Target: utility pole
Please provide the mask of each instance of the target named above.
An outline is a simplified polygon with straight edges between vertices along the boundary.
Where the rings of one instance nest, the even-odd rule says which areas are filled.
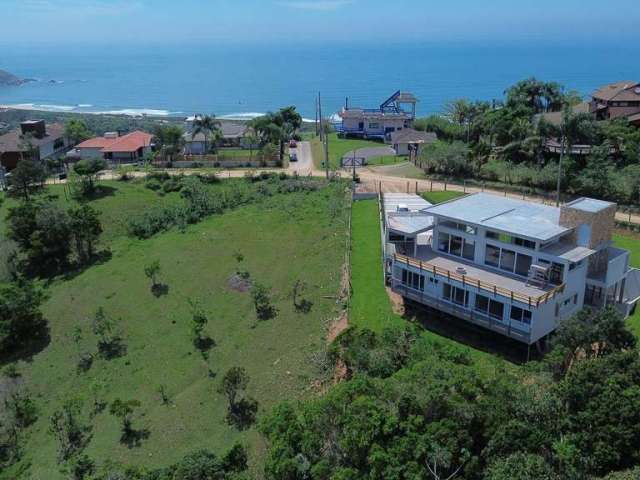
[[[329,179],[329,155],[328,136],[326,131],[325,133],[324,117],[323,119],[322,110],[321,95],[319,91],[318,95],[319,115],[320,119],[320,123],[321,139],[324,143],[325,165],[325,170],[326,178]]]
[[[317,137],[319,133],[318,124],[318,98],[316,98],[314,99],[315,107],[315,134]]]
[[[560,207],[561,193],[561,185],[562,167],[563,159],[565,152],[565,148],[566,140],[564,132],[561,132],[561,140],[560,155],[558,167],[557,182],[556,203],[556,207]]]

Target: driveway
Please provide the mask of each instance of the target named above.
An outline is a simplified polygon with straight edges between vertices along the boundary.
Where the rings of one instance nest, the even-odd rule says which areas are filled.
[[[353,158],[355,154],[355,158],[364,158],[366,162],[371,158],[383,156],[394,156],[397,154],[393,148],[386,146],[383,147],[372,147],[362,148],[357,150],[346,153],[342,159]]]
[[[298,162],[289,162],[288,172],[297,172],[300,175],[309,175],[313,173],[314,169],[310,142],[305,141],[297,142],[297,148],[290,150],[297,152]]]

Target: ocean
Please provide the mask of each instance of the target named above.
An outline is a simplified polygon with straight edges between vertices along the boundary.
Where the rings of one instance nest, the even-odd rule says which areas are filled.
[[[162,47],[121,46],[117,47],[3,47],[0,51],[0,68],[24,78],[34,78],[38,81],[17,87],[0,87],[0,104],[43,110],[184,116],[196,113],[212,113],[224,118],[247,118],[288,105],[295,105],[305,118],[313,119],[315,115],[314,98],[318,91],[322,92],[324,112],[338,112],[348,96],[352,106],[376,107],[397,89],[411,91],[419,98],[418,113],[422,115],[439,112],[447,101],[462,97],[487,100],[502,98],[504,90],[518,80],[532,76],[562,84],[586,96],[600,85],[619,80],[640,80],[640,45],[600,45],[595,40],[593,45],[568,46],[531,44],[507,45],[468,45],[436,44],[358,45],[321,44],[310,46],[283,46],[197,45]]]

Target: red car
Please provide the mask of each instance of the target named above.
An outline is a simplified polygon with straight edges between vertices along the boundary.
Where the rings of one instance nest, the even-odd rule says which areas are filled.
[[[297,146],[297,142],[293,139],[292,138],[289,142],[289,148],[296,148]]]

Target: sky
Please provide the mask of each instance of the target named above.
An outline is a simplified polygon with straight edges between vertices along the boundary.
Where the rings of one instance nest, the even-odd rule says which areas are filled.
[[[615,0],[615,8],[607,8],[601,0],[168,0],[0,0],[0,45],[6,46],[36,44],[126,44],[134,41],[140,44],[195,44],[205,42],[252,44],[280,43],[291,44],[347,42],[373,44],[412,42],[496,42],[533,41],[579,43],[587,40],[614,43],[640,41],[640,0]]]

